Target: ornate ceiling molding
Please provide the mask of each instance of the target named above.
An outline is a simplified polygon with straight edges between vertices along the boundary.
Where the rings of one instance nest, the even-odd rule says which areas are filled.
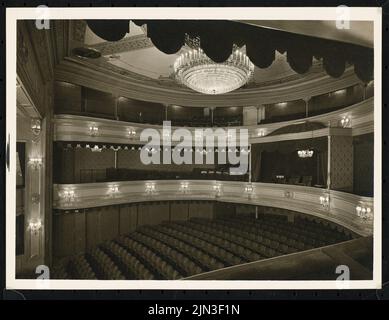
[[[54,208],[65,210],[78,209],[141,202],[175,200],[209,200],[267,206],[287,209],[312,215],[337,223],[363,236],[372,234],[373,228],[373,219],[364,220],[357,215],[356,207],[362,204],[366,207],[373,209],[373,198],[359,196],[342,192],[312,187],[265,183],[250,183],[251,188],[247,189],[248,182],[241,182],[186,180],[188,187],[184,192],[180,191],[181,180],[160,180],[158,181],[136,181],[54,185],[53,195],[54,199]],[[321,205],[320,196],[329,196],[329,210]],[[149,192],[147,186],[151,184],[155,187]],[[70,190],[72,194],[72,198],[67,197]],[[113,185],[116,193],[111,193]],[[214,185],[220,186],[216,191]]]
[[[70,22],[73,32],[73,40],[84,44],[86,27],[87,26],[86,22],[83,20],[71,20]]]
[[[178,87],[170,87],[163,84],[166,82],[152,81],[148,78],[125,73],[121,74],[116,71],[108,70],[106,66],[96,65],[84,60],[72,58],[66,58],[56,69],[55,78],[60,81],[64,81],[111,93],[117,95],[135,99],[159,103],[180,105],[184,106],[207,107],[248,106],[257,106],[263,104],[268,104],[301,99],[334,91],[360,83],[352,68],[348,68],[342,77],[335,79],[323,73],[315,74],[310,77],[294,81],[257,88],[244,88],[227,94],[219,95],[205,95],[196,93],[189,89]]]
[[[90,46],[91,47],[100,51],[102,55],[109,55],[132,51],[137,50],[153,47],[154,46],[150,39],[145,35],[134,35],[136,36],[126,37],[119,41],[113,42],[105,42]]]

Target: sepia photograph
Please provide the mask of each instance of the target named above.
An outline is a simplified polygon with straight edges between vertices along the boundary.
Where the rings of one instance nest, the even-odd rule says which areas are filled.
[[[327,8],[196,8],[192,10],[176,8],[40,8],[7,9],[7,141],[10,155],[7,169],[6,272],[7,288],[26,289],[374,289],[381,287],[381,13],[378,8],[331,7]]]

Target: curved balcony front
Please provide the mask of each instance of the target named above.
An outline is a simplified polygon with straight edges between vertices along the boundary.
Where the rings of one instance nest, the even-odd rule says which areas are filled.
[[[54,184],[54,208],[60,210],[70,210],[142,202],[177,200],[211,200],[223,202],[238,203],[281,208],[295,211],[319,217],[341,225],[363,236],[372,234],[374,205],[373,198],[369,197],[363,197],[343,192],[311,187],[265,183],[255,183],[223,181],[179,180],[161,180],[157,181],[150,180],[146,181],[135,181],[100,183],[70,184]]]

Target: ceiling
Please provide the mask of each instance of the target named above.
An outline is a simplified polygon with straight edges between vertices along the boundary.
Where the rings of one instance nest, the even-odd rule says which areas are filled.
[[[115,66],[126,70],[149,78],[161,80],[173,80],[173,63],[180,53],[180,51],[175,54],[168,55],[158,50],[147,37],[146,32],[146,28],[140,27],[130,21],[130,33],[127,33],[123,39],[116,42],[109,42],[95,35],[87,25],[85,33],[85,45],[98,49],[102,54],[103,58],[109,63]],[[258,84],[258,85],[291,77],[299,77],[291,68],[286,60],[286,56],[277,52],[274,63],[269,67],[264,69],[255,67],[254,75],[250,82],[252,84]],[[316,65],[320,65],[318,61],[315,61]]]
[[[337,28],[337,24],[335,20],[321,21],[297,20],[293,21],[281,20],[273,21],[269,20],[265,21],[253,21],[240,21],[245,23],[257,26],[280,30],[298,34],[346,42],[368,47],[373,47],[374,43],[373,32],[374,26],[372,21],[350,21],[349,28]]]
[[[176,85],[173,75],[173,65],[175,60],[181,52],[181,50],[174,54],[166,54],[157,49],[152,42],[147,36],[147,26],[140,27],[129,21],[129,31],[122,40],[113,42],[109,42],[95,35],[87,25],[85,33],[85,45],[96,49],[100,51],[105,62],[119,68],[151,79],[158,80],[171,81],[172,85]],[[341,41],[366,46],[372,46],[373,40],[373,23],[366,21],[352,21],[349,29],[337,30],[335,21],[242,21],[242,22],[260,27],[285,31],[293,33]],[[272,64],[267,68],[259,68],[255,67],[254,75],[247,85],[252,86],[259,86],[298,79],[305,77],[310,74],[323,72],[322,62],[314,59],[313,66],[306,74],[302,75],[296,73],[290,66],[286,59],[286,53],[282,54],[276,51],[276,57]]]

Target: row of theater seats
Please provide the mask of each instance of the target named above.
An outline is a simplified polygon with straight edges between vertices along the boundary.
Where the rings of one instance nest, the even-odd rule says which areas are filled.
[[[285,216],[267,215],[260,215],[258,219],[247,217],[235,217],[212,220],[200,218],[194,218],[188,221],[171,221],[152,226],[141,226],[134,232],[103,244],[84,254],[78,255],[64,261],[55,268],[54,278],[77,279],[142,279],[146,280],[157,279],[180,279],[193,275],[226,267],[288,254],[328,245],[352,239],[354,236],[351,232],[324,220],[317,221],[301,216],[296,216],[293,222],[289,222]]]
[[[127,279],[140,279],[151,280],[155,278],[152,272],[149,271],[140,260],[135,255],[135,253],[131,254],[126,248],[126,243],[123,239],[123,246],[119,245],[117,242],[111,241],[103,245],[104,250],[109,253],[112,259],[117,263],[120,268],[124,273]]]
[[[120,280],[124,280],[126,279],[123,273],[119,268],[117,264],[112,260],[110,256],[99,247],[97,247],[89,253],[87,255],[92,266],[99,278],[103,279]]]

